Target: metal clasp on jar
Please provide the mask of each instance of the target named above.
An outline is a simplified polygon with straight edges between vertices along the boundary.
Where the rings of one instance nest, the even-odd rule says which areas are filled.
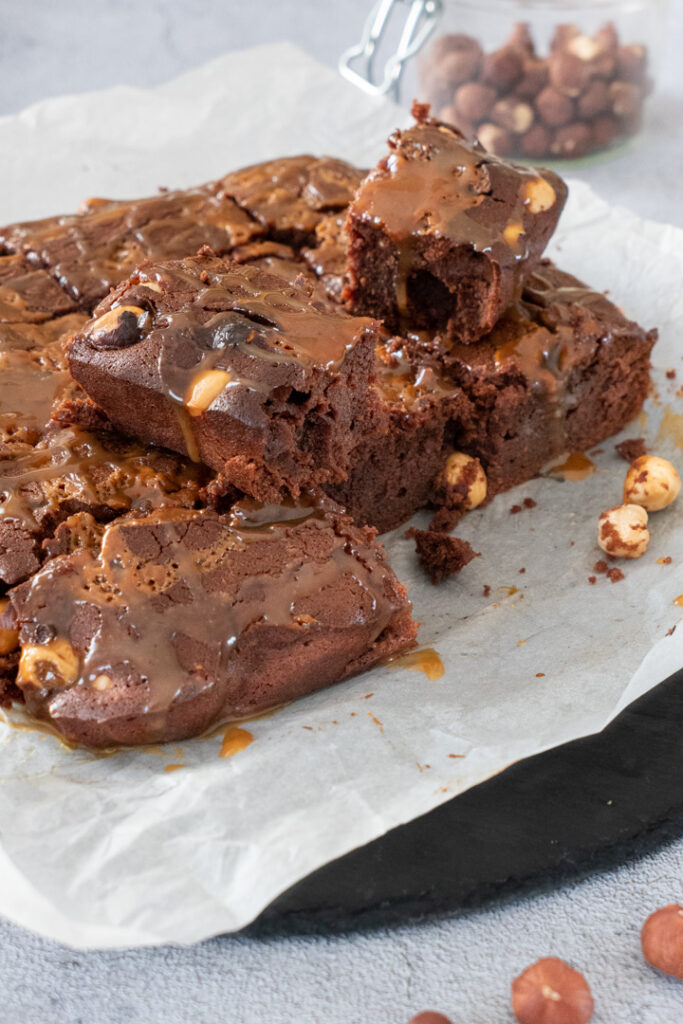
[[[370,95],[390,95],[397,101],[400,81],[405,63],[420,50],[435,28],[443,11],[443,0],[378,0],[366,21],[360,43],[346,50],[339,59],[339,71],[347,79]],[[385,62],[381,80],[376,78],[375,60],[379,46],[386,32],[392,10],[400,5],[409,7],[396,51]]]

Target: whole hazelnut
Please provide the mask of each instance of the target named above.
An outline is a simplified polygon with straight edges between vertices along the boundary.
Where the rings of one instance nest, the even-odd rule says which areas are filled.
[[[476,509],[485,500],[487,491],[487,483],[486,476],[479,460],[460,452],[452,452],[448,459],[436,486],[445,493],[448,506],[459,505],[468,510]]]
[[[544,125],[537,123],[526,133],[520,138],[520,145],[523,153],[530,158],[537,158],[545,156],[549,152],[551,140],[551,135],[549,130]]]
[[[496,91],[489,86],[476,82],[470,82],[459,87],[456,93],[454,106],[458,116],[475,123],[487,118],[496,100]]]
[[[550,48],[551,52],[566,49],[569,43],[572,39],[580,34],[578,28],[572,24],[559,24],[556,28],[550,44]]]
[[[619,127],[618,123],[614,117],[607,115],[601,115],[596,118],[592,125],[593,140],[596,147],[604,148],[610,146],[619,133]]]
[[[629,120],[639,115],[642,101],[642,92],[637,85],[628,82],[616,81],[609,85],[609,97],[612,112],[619,118],[623,120]]]
[[[556,192],[552,185],[544,178],[539,176],[528,181],[525,185],[523,194],[525,206],[533,214],[538,214],[546,211],[552,208],[556,201]]]
[[[650,512],[664,509],[674,502],[681,490],[681,477],[671,462],[657,456],[645,455],[637,458],[631,465],[626,476],[624,487],[624,502],[640,506]]]
[[[619,79],[637,84],[642,82],[645,76],[647,65],[647,52],[646,47],[640,44],[621,45],[617,51],[617,75]]]
[[[641,944],[644,957],[652,966],[665,973],[683,980],[683,907],[679,904],[671,904],[657,910],[646,920],[641,932]]]
[[[511,152],[513,147],[513,141],[510,133],[503,128],[496,124],[486,123],[480,125],[477,131],[477,137],[486,150],[496,155],[505,155]]]
[[[508,96],[499,100],[494,104],[491,115],[493,121],[501,127],[515,134],[522,134],[530,128],[534,120],[534,112],[530,105],[512,96]]]
[[[515,1017],[519,1024],[588,1024],[593,1014],[594,1004],[590,988],[583,975],[558,958],[544,958],[529,967],[512,982],[512,1006]]]
[[[584,118],[591,119],[604,112],[610,108],[610,100],[608,86],[602,79],[596,78],[590,83],[585,91],[577,100],[577,107],[579,115]]]
[[[578,158],[584,156],[590,151],[592,143],[592,134],[590,126],[582,122],[572,122],[559,129],[555,136],[551,145],[551,153],[567,158]]]
[[[563,50],[552,54],[549,59],[549,67],[550,83],[563,94],[572,97],[577,97],[584,91],[592,76],[592,70],[589,62],[574,54]]]
[[[619,37],[615,26],[613,22],[608,22],[603,25],[595,32],[593,37],[604,52],[615,54],[619,45]]]
[[[515,94],[523,99],[532,100],[548,85],[549,79],[548,65],[546,59],[528,58],[524,61],[522,78],[515,85]]]
[[[459,33],[441,35],[436,39],[425,55],[424,62],[432,66],[454,52],[469,52],[477,55],[480,60],[483,52],[477,40],[471,36]]]
[[[634,559],[643,556],[649,543],[648,518],[647,511],[639,505],[625,504],[604,511],[599,517],[598,532],[598,543],[601,549],[611,556]]]
[[[529,57],[533,57],[535,53],[535,46],[528,22],[517,22],[514,25],[511,33],[505,44],[504,48],[512,48],[518,50],[524,55]]]
[[[425,1011],[412,1018],[409,1024],[452,1024],[449,1018],[445,1017],[443,1014],[433,1011]]]
[[[456,86],[477,77],[482,56],[477,51],[469,50],[454,50],[444,56],[437,66],[435,72],[439,79],[451,86]]]
[[[482,77],[483,81],[493,86],[500,92],[507,92],[523,74],[523,57],[517,49],[513,47],[507,46],[484,56],[482,67]]]
[[[118,349],[125,348],[139,341],[151,323],[151,317],[150,312],[140,307],[123,305],[113,307],[91,323],[87,330],[87,339],[94,349]]]
[[[574,116],[574,103],[572,99],[553,87],[549,86],[540,92],[536,100],[536,107],[541,118],[548,126],[558,128],[570,122]]]

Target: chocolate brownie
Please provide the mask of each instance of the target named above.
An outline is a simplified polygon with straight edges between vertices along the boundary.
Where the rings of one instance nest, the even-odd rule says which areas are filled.
[[[342,478],[372,399],[369,380],[378,329],[372,320],[352,317],[329,303],[319,301],[304,279],[292,286],[262,266],[234,264],[206,252],[190,259],[144,265],[97,309],[97,319],[75,337],[68,354],[72,376],[119,430],[187,455],[221,472],[224,483],[263,500],[273,500],[282,492]]]
[[[50,547],[56,530],[64,521],[78,513],[87,513],[96,521],[107,521],[132,509],[145,510],[167,506],[194,507],[206,478],[199,467],[191,466],[174,454],[128,441],[111,432],[95,434],[75,428],[61,428],[55,425],[46,431],[36,445],[23,454],[0,460],[0,582],[9,586],[30,576],[55,549]],[[84,522],[72,520],[71,529],[82,530]],[[63,532],[60,544],[67,542]]]
[[[305,501],[273,507],[245,500],[223,516],[209,510],[158,510],[146,517],[125,517],[106,527],[100,544],[52,560],[28,583],[12,590],[11,600],[20,630],[21,656],[17,680],[30,710],[53,725],[65,739],[95,747],[177,740],[196,735],[214,723],[245,716],[307,694],[365,670],[414,644],[416,631],[405,589],[398,583],[372,530],[357,529],[333,504],[315,505]]]
[[[457,129],[429,117],[428,107],[416,104],[413,109],[417,122],[411,130],[394,132],[389,141],[390,152],[364,181],[349,208],[349,280],[344,292],[352,311],[382,318],[390,329],[438,329],[461,344],[474,342],[492,329],[506,307],[519,295],[522,279],[540,257],[557,223],[568,193],[564,183],[554,172],[513,165],[488,153],[476,142],[469,142]]]
[[[346,231],[346,213],[328,215],[317,224],[313,245],[301,249],[301,255],[322,282],[329,297],[335,301],[341,302],[347,281],[348,262],[347,258],[348,238]]]
[[[45,269],[32,267],[21,254],[10,255],[0,255],[0,324],[9,323],[41,323],[54,317],[73,312],[77,309],[74,301],[66,294]]]
[[[0,459],[13,454],[25,454],[38,441],[50,424],[51,411],[56,398],[70,384],[63,347],[70,334],[86,322],[86,317],[79,314],[71,314],[40,324],[24,323],[6,324],[0,323]]]
[[[476,345],[456,345],[437,336],[412,335],[407,343],[416,359],[434,360],[446,377],[463,390],[452,425],[455,448],[480,459],[488,479],[488,497],[536,476],[552,458],[564,453],[587,450],[620,430],[640,411],[649,387],[650,355],[657,331],[646,331],[628,319],[605,295],[594,291],[546,260],[526,281],[522,299],[508,310],[493,331]]]
[[[206,243],[217,252],[225,252],[264,234],[261,226],[213,184],[185,191],[167,192],[154,197],[133,201],[91,200],[83,206],[80,213],[13,225],[0,231],[0,245],[12,252],[22,254],[37,268],[45,268],[79,307],[89,311],[116,285],[129,276],[138,264],[149,259],[182,257],[194,253]]]
[[[437,367],[412,363],[403,348],[403,339],[394,338],[376,350],[373,385],[378,397],[374,413],[352,454],[348,478],[341,483],[326,487],[326,491],[348,510],[357,522],[371,524],[382,532],[398,527],[434,498],[434,483],[444,466],[451,446],[450,424],[460,400],[460,388],[445,378]]]
[[[327,214],[345,210],[366,173],[337,158],[304,155],[268,161],[229,173],[219,181],[219,192],[232,198],[263,226],[274,240],[300,245],[312,242],[318,224]]]
[[[420,563],[434,585],[438,585],[449,577],[460,573],[474,558],[479,556],[480,552],[475,552],[468,542],[441,531],[427,530],[414,530],[412,535],[415,539],[416,549]]]

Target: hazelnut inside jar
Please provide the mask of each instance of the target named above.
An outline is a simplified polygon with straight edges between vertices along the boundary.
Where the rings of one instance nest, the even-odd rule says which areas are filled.
[[[461,129],[468,136],[475,136],[495,154],[531,162],[579,159],[620,145],[640,132],[647,100],[653,91],[665,29],[666,1],[658,0],[574,0],[570,2],[543,0],[445,0],[441,20],[418,57],[418,85],[406,81],[403,92],[415,90],[421,101],[429,102],[435,115]]]

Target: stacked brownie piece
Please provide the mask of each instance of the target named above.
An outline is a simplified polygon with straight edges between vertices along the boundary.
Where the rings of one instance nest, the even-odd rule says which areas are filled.
[[[293,157],[238,170],[209,185],[138,201],[89,200],[76,215],[0,228],[0,493],[0,577],[7,592],[0,609],[0,667],[8,700],[21,693],[31,709],[70,740],[97,746],[178,739],[199,733],[213,723],[290,700],[375,665],[414,644],[416,632],[405,590],[395,578],[375,537],[429,504],[455,518],[469,506],[467,476],[455,483],[445,469],[464,460],[489,496],[530,478],[557,454],[594,445],[637,413],[646,394],[653,337],[629,321],[610,302],[542,259],[567,195],[557,175],[504,163],[416,106],[416,126],[391,136],[389,153],[369,175],[333,158]]]

